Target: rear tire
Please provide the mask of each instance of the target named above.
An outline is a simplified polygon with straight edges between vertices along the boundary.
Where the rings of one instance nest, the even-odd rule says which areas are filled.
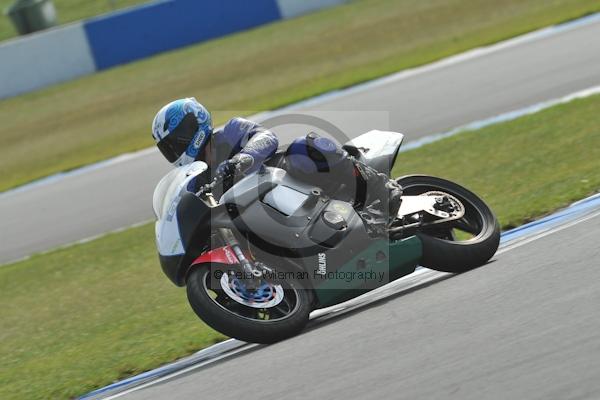
[[[477,221],[480,230],[473,238],[461,241],[451,240],[445,237],[436,237],[432,232],[420,231],[416,233],[422,243],[423,249],[422,266],[444,272],[459,273],[467,271],[485,264],[491,259],[498,249],[500,238],[500,226],[495,216],[489,207],[476,195],[467,189],[453,182],[432,176],[420,175],[412,175],[395,179],[403,188],[405,195],[416,195],[430,191],[440,191],[445,192],[459,199],[469,211],[473,219]]]
[[[295,304],[289,315],[273,321],[253,319],[245,316],[239,315],[220,304],[210,295],[208,287],[212,268],[206,265],[198,267],[191,272],[187,281],[187,294],[188,300],[193,310],[203,321],[216,330],[228,336],[248,342],[269,344],[276,342],[298,334],[307,324],[312,307],[313,298],[311,290],[302,288],[299,282],[292,279],[284,282],[295,298]],[[247,307],[233,302],[233,306],[238,308]],[[213,292],[219,292],[218,288]],[[244,310],[245,312],[253,310]]]

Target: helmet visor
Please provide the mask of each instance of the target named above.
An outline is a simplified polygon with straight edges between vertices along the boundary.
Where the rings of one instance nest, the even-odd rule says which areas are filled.
[[[197,120],[193,114],[187,114],[179,125],[171,132],[156,144],[158,148],[163,155],[170,163],[174,163],[187,149],[192,139],[196,133],[199,127]]]

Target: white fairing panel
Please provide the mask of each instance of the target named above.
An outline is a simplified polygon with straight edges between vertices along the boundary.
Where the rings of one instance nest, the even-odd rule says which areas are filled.
[[[175,168],[162,178],[156,187],[153,196],[153,207],[157,220],[155,227],[156,242],[158,251],[162,256],[171,256],[184,254],[184,250],[179,232],[179,228],[176,216],[176,210],[182,195],[186,193],[191,182],[199,175],[206,171],[208,167],[204,162],[198,161],[181,167]]]
[[[402,133],[388,131],[372,130],[353,139],[347,143],[361,150],[367,164],[381,172],[388,174],[394,162],[404,137]]]
[[[388,131],[372,130],[355,138],[348,142],[358,148],[364,148],[368,149],[366,156],[366,158],[370,158],[394,153],[402,141],[404,136],[402,133]]]

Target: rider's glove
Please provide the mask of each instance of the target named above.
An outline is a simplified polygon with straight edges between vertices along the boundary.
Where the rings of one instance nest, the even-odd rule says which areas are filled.
[[[233,173],[237,171],[243,174],[247,171],[252,167],[254,163],[254,159],[251,155],[243,153],[238,153],[230,159],[226,160],[219,164],[216,171],[216,175],[229,176],[233,174]]]

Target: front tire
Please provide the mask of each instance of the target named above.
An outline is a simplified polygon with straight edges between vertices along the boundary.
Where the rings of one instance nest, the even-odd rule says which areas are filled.
[[[500,239],[500,226],[495,216],[491,210],[477,195],[465,188],[453,182],[432,176],[420,175],[412,175],[395,179],[403,188],[404,195],[417,195],[432,191],[438,191],[447,193],[459,199],[465,207],[466,212],[463,218],[452,225],[445,227],[445,230],[424,228],[416,233],[422,242],[423,250],[422,266],[444,272],[461,273],[486,264],[497,251]],[[471,230],[472,237],[465,240],[457,240],[452,230],[457,227],[461,227],[467,231]]]
[[[228,297],[222,288],[218,279],[211,279],[211,273],[213,269],[208,266],[199,266],[190,273],[187,282],[187,294],[188,300],[193,310],[203,321],[216,330],[228,336],[248,342],[270,344],[298,334],[307,324],[312,307],[313,300],[312,291],[301,287],[299,282],[293,279],[287,279],[281,285],[285,285],[284,300],[289,302],[287,309],[288,313],[271,311],[275,317],[272,319],[268,319],[270,308],[260,309],[255,309],[239,303]]]

